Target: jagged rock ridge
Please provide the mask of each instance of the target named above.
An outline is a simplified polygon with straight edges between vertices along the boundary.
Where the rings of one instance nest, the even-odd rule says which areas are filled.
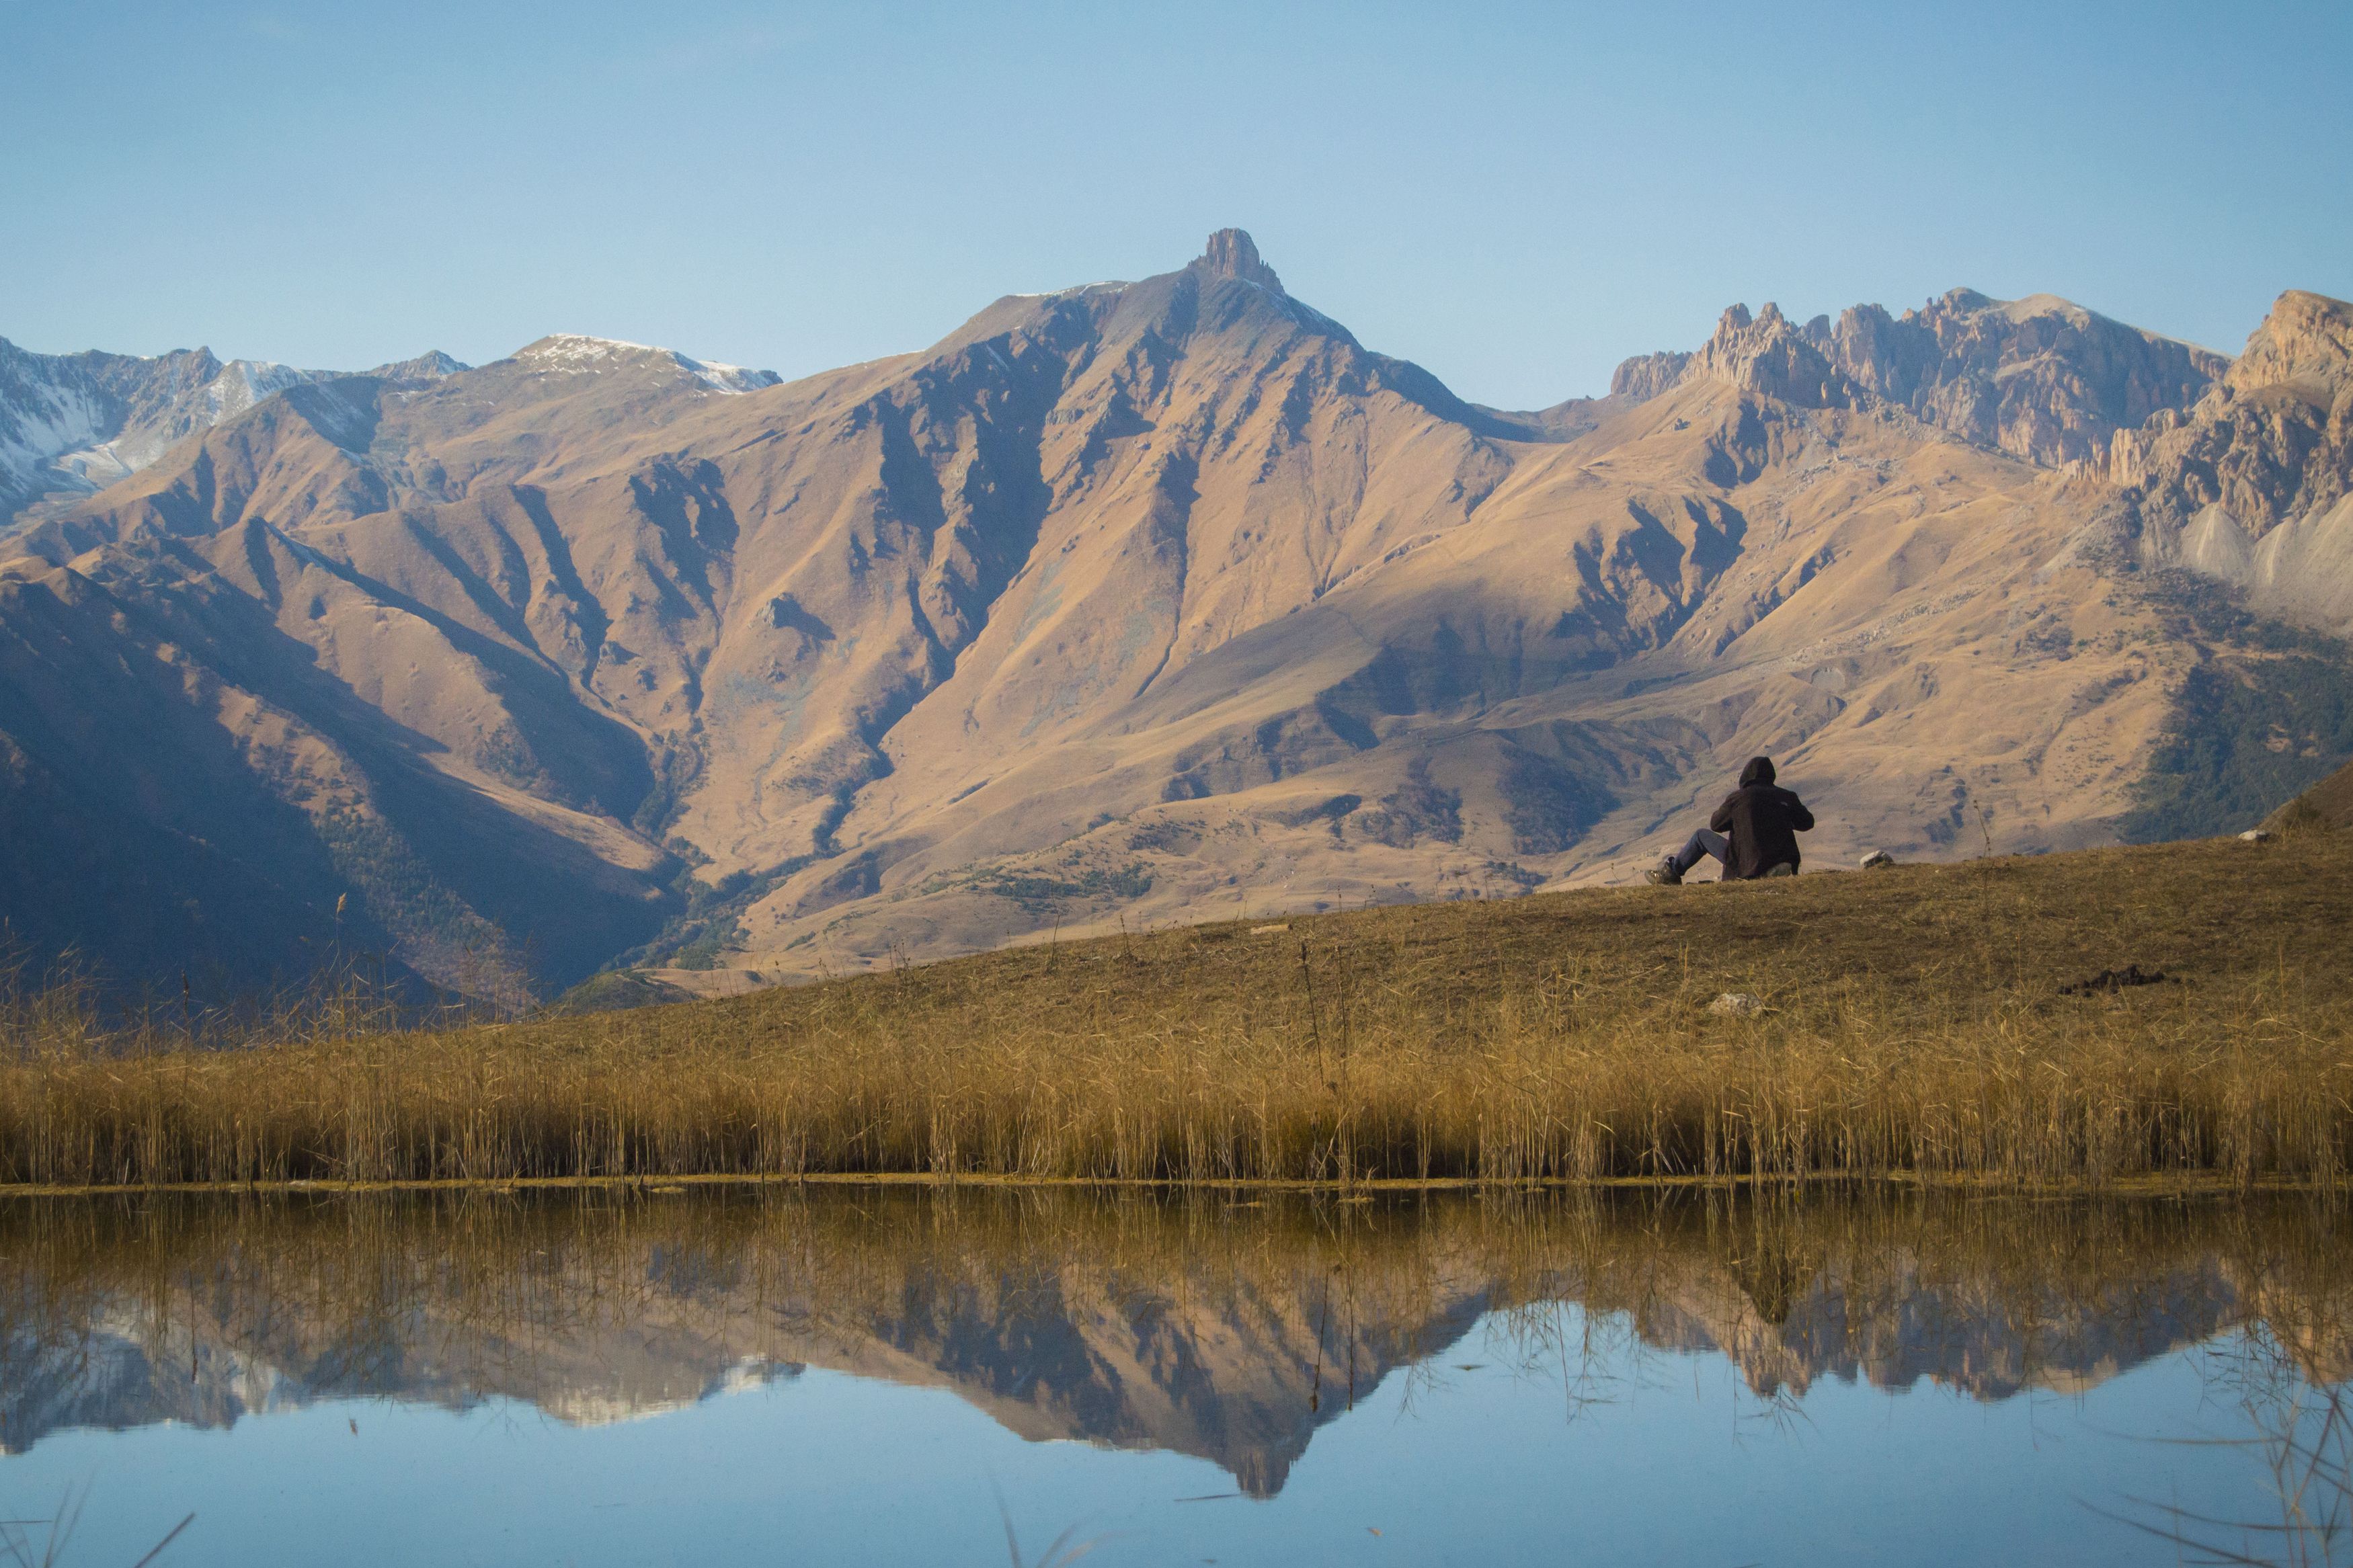
[[[2108,475],[2135,499],[2136,553],[2147,564],[2182,564],[2242,589],[2257,609],[2343,633],[2353,625],[2353,305],[2303,291],[2283,293],[2230,371],[2191,406],[2158,412],[2142,428],[2119,435],[2108,457]]]
[[[209,350],[178,351],[152,358],[92,352],[69,355],[32,354],[0,338],[0,519],[47,495],[94,491],[137,472],[178,442],[239,415],[288,387],[333,378],[338,373],[299,370],[269,362],[217,360]],[[436,351],[364,374],[398,385],[430,382],[468,368]]]
[[[1937,430],[2046,466],[2104,458],[2112,437],[2195,402],[2231,363],[2221,354],[2126,326],[2050,295],[2007,302],[1959,288],[1897,318],[1873,304],[1795,324],[1769,302],[1754,317],[1743,305],[1727,309],[1711,342],[1695,353],[1671,353],[1629,359],[1613,374],[1612,394],[1640,398],[1654,397],[1691,375],[1715,375],[1743,388],[1810,407],[1882,405],[1904,410]]]

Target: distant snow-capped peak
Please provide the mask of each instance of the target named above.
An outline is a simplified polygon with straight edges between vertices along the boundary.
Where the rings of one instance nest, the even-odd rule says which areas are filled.
[[[745,393],[777,384],[782,379],[774,372],[695,359],[674,350],[625,341],[562,332],[544,337],[515,353],[514,360],[548,372],[596,374],[626,363],[655,359],[668,362],[715,391],[729,394]]]

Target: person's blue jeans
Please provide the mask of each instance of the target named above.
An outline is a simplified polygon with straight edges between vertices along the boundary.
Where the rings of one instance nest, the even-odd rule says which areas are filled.
[[[1669,858],[1677,876],[1686,875],[1704,858],[1713,856],[1721,864],[1728,865],[1729,840],[1725,836],[1706,828],[1701,828],[1694,832],[1681,849]]]

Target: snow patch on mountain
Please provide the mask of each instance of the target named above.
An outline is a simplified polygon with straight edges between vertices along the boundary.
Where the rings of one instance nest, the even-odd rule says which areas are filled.
[[[6,405],[0,405],[0,472],[12,478],[30,475],[58,454],[93,440],[104,431],[105,412],[83,388],[35,384],[6,388],[12,395]]]
[[[650,345],[577,334],[559,334],[544,337],[519,351],[513,357],[520,362],[550,368],[569,369],[598,369],[607,361],[664,352]]]
[[[67,481],[58,488],[94,492],[128,477],[151,459],[135,460],[136,453],[126,453],[117,442],[109,440],[66,452],[50,460],[44,471],[48,476]]]
[[[287,387],[327,377],[333,373],[300,370],[272,362],[237,360],[226,363],[220,375],[203,390],[206,408],[214,424],[241,413]]]
[[[1015,300],[1037,300],[1071,298],[1098,292],[1120,292],[1130,287],[1129,281],[1115,280],[1102,280],[1056,290],[1039,292],[1017,292],[1005,297]]]
[[[112,402],[84,369],[58,357],[31,353],[0,339],[0,517],[58,485],[45,476],[54,458],[105,437],[120,418]]]
[[[60,356],[31,353],[0,339],[0,521],[47,495],[94,492],[146,468],[176,443],[230,419],[293,387],[331,382],[346,373],[301,369],[272,362],[242,359],[222,363],[203,349],[147,357],[92,352]],[[435,351],[365,373],[375,379],[407,384],[429,384],[469,368],[445,353]]]
[[[698,360],[674,350],[625,341],[575,334],[554,334],[527,346],[513,356],[516,361],[550,372],[596,373],[628,364],[661,361],[691,376],[710,389],[733,395],[778,384],[782,379],[775,372]]]
[[[93,353],[59,356],[30,353],[0,339],[0,517],[47,494],[95,491],[146,466],[176,441],[245,411],[280,391],[325,375],[268,362],[237,361],[222,366],[207,353],[135,356]]]
[[[682,354],[673,353],[672,358],[711,389],[732,395],[747,393],[780,384],[782,378],[773,371],[751,369],[720,363],[697,361]]]

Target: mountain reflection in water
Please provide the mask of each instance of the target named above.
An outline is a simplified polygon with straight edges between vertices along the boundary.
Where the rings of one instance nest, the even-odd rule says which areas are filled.
[[[1900,1388],[1928,1378],[1991,1401],[2033,1387],[2074,1392],[2231,1329],[2260,1329],[2315,1384],[2353,1376],[2353,1273],[2336,1214],[2306,1199],[2192,1203],[1599,1194],[1391,1194],[1347,1203],[1295,1195],[1098,1195],[1060,1189],[705,1188],[667,1194],[594,1191],[7,1200],[0,1205],[0,1451],[23,1451],[59,1428],[232,1425],[243,1415],[357,1395],[465,1406],[519,1399],[567,1424],[622,1421],[814,1367],[953,1391],[1022,1437],[1175,1450],[1221,1465],[1249,1495],[1273,1496],[1316,1432],[1398,1367],[1430,1369],[1483,1316],[1533,1364],[1602,1353],[1561,1337],[1563,1302],[1620,1333],[1626,1351],[1721,1351],[1759,1395],[1797,1397],[1824,1376]]]

